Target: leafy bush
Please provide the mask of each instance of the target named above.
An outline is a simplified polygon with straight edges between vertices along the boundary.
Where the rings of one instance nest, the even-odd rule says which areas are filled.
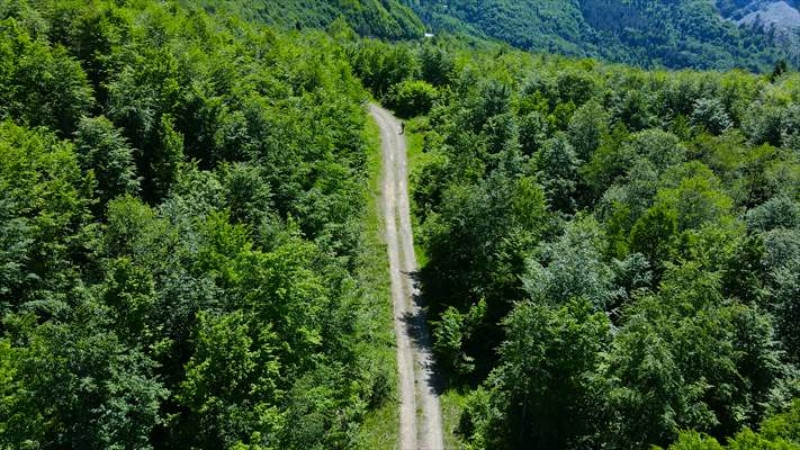
[[[436,88],[425,81],[414,80],[412,81],[404,81],[395,85],[389,90],[386,100],[387,105],[394,109],[397,114],[404,117],[410,117],[425,114],[430,111],[438,97],[438,92]]]

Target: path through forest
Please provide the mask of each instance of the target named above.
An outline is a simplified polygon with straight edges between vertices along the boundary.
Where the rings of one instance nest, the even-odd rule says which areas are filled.
[[[369,108],[381,131],[383,159],[382,200],[391,277],[391,287],[394,310],[400,395],[400,450],[438,450],[444,448],[439,399],[439,381],[434,370],[429,336],[424,313],[413,276],[417,269],[410,215],[405,137],[400,134],[401,124],[389,111],[373,105]]]

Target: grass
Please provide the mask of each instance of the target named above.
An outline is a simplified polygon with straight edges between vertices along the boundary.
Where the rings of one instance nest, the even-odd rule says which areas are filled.
[[[407,157],[409,171],[409,192],[413,211],[413,195],[416,185],[416,174],[424,164],[427,156],[424,152],[424,133],[428,126],[428,121],[427,117],[417,117],[406,122]],[[419,244],[419,240],[415,238],[415,251],[419,266],[424,267],[428,260],[423,247]],[[412,210],[412,226],[416,235],[420,228],[419,220]]]
[[[378,408],[371,411],[366,417],[360,428],[356,443],[354,448],[358,450],[372,450],[395,449],[399,448],[398,434],[399,426],[399,420],[398,415],[399,409],[399,405],[395,398],[386,402]]]
[[[369,182],[366,194],[368,204],[363,219],[363,225],[365,234],[364,245],[361,254],[359,281],[371,303],[370,308],[374,316],[372,334],[373,342],[378,342],[378,346],[368,350],[371,362],[386,375],[390,393],[382,404],[368,413],[357,435],[354,448],[364,450],[389,449],[398,448],[399,417],[398,386],[396,359],[396,350],[388,259],[381,212],[381,180],[382,162],[380,132],[376,123],[370,119],[366,125],[364,136],[368,145],[367,164],[369,176]]]
[[[467,447],[456,432],[458,427],[461,415],[467,399],[467,394],[460,392],[455,389],[446,389],[440,398],[440,402],[442,414],[443,428],[445,448],[449,450],[459,450]]]

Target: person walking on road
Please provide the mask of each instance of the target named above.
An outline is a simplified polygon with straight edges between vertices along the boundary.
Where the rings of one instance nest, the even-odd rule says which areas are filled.
[[[405,122],[401,122],[401,129],[399,134],[402,135],[404,135],[405,131]]]

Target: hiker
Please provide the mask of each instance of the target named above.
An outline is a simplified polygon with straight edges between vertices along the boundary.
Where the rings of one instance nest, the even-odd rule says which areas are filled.
[[[401,129],[399,134],[402,135],[404,135],[405,129],[405,123],[403,122],[401,122]]]

